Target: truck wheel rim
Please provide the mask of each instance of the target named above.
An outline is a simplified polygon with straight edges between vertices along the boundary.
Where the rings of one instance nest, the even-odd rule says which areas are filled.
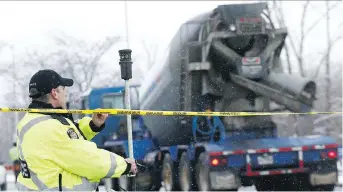
[[[107,178],[105,179],[104,180],[104,184],[106,189],[113,189],[112,179],[108,178]]]
[[[164,167],[163,174],[163,180],[165,187],[166,191],[171,191],[172,186],[170,185],[172,185],[171,166],[168,164],[167,163]]]
[[[208,182],[208,172],[206,167],[202,165],[200,168],[200,172],[199,176],[200,182],[199,181],[200,185],[201,191],[207,191],[209,189]]]
[[[189,191],[189,174],[188,169],[184,166],[183,165],[182,169],[180,177],[181,177],[181,182],[182,188],[181,190],[185,191]]]
[[[121,187],[127,190],[128,190],[128,178],[125,176],[123,176],[119,178],[119,183]]]

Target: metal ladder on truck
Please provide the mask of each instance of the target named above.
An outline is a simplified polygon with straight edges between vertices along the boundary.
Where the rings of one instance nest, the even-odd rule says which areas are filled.
[[[207,41],[190,41],[188,34],[188,25],[196,24],[199,25],[207,22],[210,20],[201,20],[199,21],[192,21],[185,23],[181,28],[180,33],[180,42],[183,43],[182,50],[180,54],[181,66],[180,81],[181,79],[180,86],[180,110],[188,111],[192,111],[192,101],[199,98],[192,98],[192,90],[194,81],[190,81],[190,79],[195,78],[197,72],[199,75],[199,71],[206,70],[210,69],[210,63],[206,62],[198,62],[190,61],[190,50],[202,49],[207,45]],[[182,34],[184,27],[185,29],[185,35]],[[182,39],[184,37],[188,38],[186,40]],[[203,51],[201,50],[201,57],[203,57],[202,53]]]
[[[193,41],[189,39],[188,26],[193,24],[200,25],[212,21],[208,19],[207,20],[193,21],[188,22],[183,25],[180,31],[180,41],[183,45],[180,55],[181,68],[180,79],[180,110],[187,111],[200,111],[205,109],[198,105],[202,98],[201,91],[202,87],[199,83],[201,84],[202,80],[203,71],[208,71],[211,67],[210,63],[205,61],[204,49],[208,48],[208,41],[202,41],[196,36],[197,40]],[[199,118],[197,117],[188,118],[184,116],[180,116],[181,124],[186,124],[188,120],[192,119],[190,123],[192,124],[192,133],[194,141],[200,140],[199,136],[203,139],[207,140],[207,137],[212,143],[214,140],[214,135],[218,129],[219,132],[224,132],[224,126],[219,119],[219,117],[213,117],[207,120],[209,130],[200,130],[198,122],[197,124]],[[182,34],[185,25],[185,35]],[[182,39],[182,37],[186,37],[188,39]],[[201,55],[196,55],[194,52],[195,52]],[[199,30],[206,30],[204,28]],[[223,136],[221,140],[225,139]]]

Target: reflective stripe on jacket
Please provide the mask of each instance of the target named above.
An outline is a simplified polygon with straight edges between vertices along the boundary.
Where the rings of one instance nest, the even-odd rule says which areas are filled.
[[[90,125],[91,121],[91,117],[85,117],[79,121],[79,130],[71,120],[61,116],[47,115],[35,113],[27,113],[24,117],[18,124],[17,135],[17,142],[18,152],[21,163],[22,171],[18,178],[17,186],[18,190],[37,190],[41,191],[48,190],[54,190],[91,191],[95,190],[101,178],[117,178],[121,176],[128,167],[123,157],[102,149],[98,149],[95,143],[90,141],[97,133],[92,131]]]

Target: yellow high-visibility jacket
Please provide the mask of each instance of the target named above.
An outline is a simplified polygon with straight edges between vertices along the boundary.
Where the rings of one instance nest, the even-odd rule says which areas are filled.
[[[90,117],[84,117],[78,123],[78,127],[69,119],[59,115],[51,115],[35,113],[27,113],[18,124],[17,131],[17,143],[19,158],[21,162],[21,173],[18,177],[17,190],[37,190],[41,191],[45,190],[64,191],[68,190],[79,191],[92,191],[96,189],[101,178],[119,178],[123,173],[127,173],[130,166],[122,157],[108,151],[97,148],[96,144],[90,141],[97,133],[93,131],[90,125],[92,124]]]

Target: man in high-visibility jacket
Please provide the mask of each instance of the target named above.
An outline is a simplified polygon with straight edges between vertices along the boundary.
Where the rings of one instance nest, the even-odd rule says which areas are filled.
[[[124,174],[133,173],[137,173],[137,168],[134,159],[126,159],[111,152],[97,148],[96,144],[90,141],[103,127],[108,114],[99,114],[83,118],[74,124],[71,114],[65,114],[34,112],[36,113],[27,113],[18,124],[17,129],[17,136],[18,152],[21,165],[21,173],[18,178],[17,187],[18,190],[53,190],[94,191],[102,178],[117,178]],[[73,79],[62,78],[59,74],[52,70],[40,70],[31,78],[29,86],[29,91],[32,102],[28,108],[43,109],[66,108],[66,92],[65,87],[69,87],[73,85]]]

